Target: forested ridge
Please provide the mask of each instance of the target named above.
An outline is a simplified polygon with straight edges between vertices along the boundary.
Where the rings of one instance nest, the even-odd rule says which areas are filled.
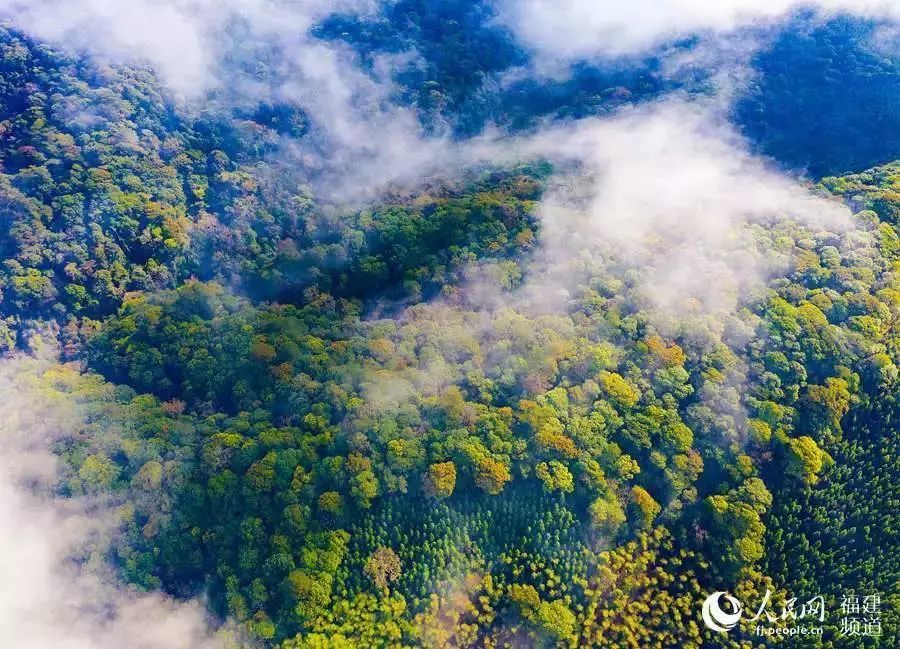
[[[723,635],[703,627],[698,611],[708,593],[726,589],[747,602],[822,594],[833,611],[847,591],[883,593],[882,639],[838,637],[838,617],[828,617],[824,636],[789,640],[791,647],[890,647],[900,631],[897,411],[900,382],[900,162],[859,170],[900,154],[889,138],[844,157],[857,123],[815,152],[747,117],[745,132],[784,166],[853,173],[811,181],[813,193],[853,211],[851,226],[842,229],[774,215],[764,223],[739,223],[733,229],[749,249],[780,264],[754,290],[737,294],[731,311],[689,297],[671,309],[646,294],[656,272],[611,242],[595,258],[566,260],[575,284],[552,309],[527,291],[540,277],[538,206],[559,170],[546,160],[478,169],[356,208],[320,202],[301,172],[272,155],[285,132],[304,137],[303,113],[267,104],[253,111],[181,113],[146,68],[88,63],[3,28],[0,39],[0,352],[20,362],[17,383],[39,394],[46,408],[75,411],[71,433],[54,445],[61,462],[60,497],[96,497],[113,505],[118,532],[106,553],[119,576],[134,588],[207,599],[212,614],[240,626],[249,645],[287,649],[338,647],[769,647],[745,625]],[[447,23],[415,2],[401,2],[376,25],[339,17],[318,27],[321,38],[342,39],[367,52],[390,47],[397,30],[437,44],[401,86],[432,130],[478,131],[488,118],[526,129],[536,117],[603,113],[662,91],[651,61],[629,72],[584,70],[577,100],[562,83],[483,97],[468,91],[499,70],[472,68],[489,48],[499,69],[522,63],[523,53],[474,18]],[[774,68],[735,110],[746,117],[791,96],[778,110],[807,110],[806,89],[789,94],[774,60],[761,60],[761,69]],[[815,58],[827,57],[852,28],[841,22],[824,30]],[[894,67],[859,56],[867,75],[896,75]]]

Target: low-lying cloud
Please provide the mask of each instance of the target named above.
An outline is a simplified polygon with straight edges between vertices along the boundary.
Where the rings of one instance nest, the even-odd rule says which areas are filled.
[[[590,119],[545,130],[535,136],[490,143],[478,154],[512,162],[539,156],[555,161],[561,170],[535,209],[540,225],[537,247],[524,265],[522,284],[508,291],[489,272],[476,272],[448,297],[412,306],[398,316],[394,339],[398,351],[411,346],[436,351],[443,362],[409,363],[397,372],[372,375],[376,406],[393,409],[413,398],[442,393],[447,386],[466,380],[467,360],[473,353],[488,376],[499,379],[545,369],[522,367],[522,358],[536,358],[549,339],[577,339],[586,297],[592,290],[605,294],[626,313],[640,309],[642,319],[661,333],[700,350],[724,340],[738,347],[755,335],[756,317],[744,309],[763,296],[770,280],[791,271],[796,238],[842,247],[867,234],[857,229],[848,209],[838,201],[824,197],[799,181],[779,173],[749,152],[747,144],[731,127],[716,105],[670,99],[606,119]],[[719,394],[710,407],[731,416],[740,416],[739,391],[732,389],[729,403]],[[742,368],[735,366],[730,385],[740,385]]]
[[[281,136],[277,163],[303,170],[320,199],[347,204],[373,199],[388,186],[410,187],[427,175],[453,175],[462,167],[481,161],[484,140],[503,139],[503,133],[483,134],[480,142],[461,142],[424,130],[415,108],[401,103],[395,73],[418,60],[418,52],[370,53],[365,66],[357,53],[343,42],[317,39],[312,28],[333,14],[375,17],[384,4],[378,0],[306,0],[128,0],[0,0],[0,16],[34,37],[107,63],[148,63],[185,106],[197,109],[252,109],[262,101],[301,108],[310,125],[304,137]],[[723,34],[747,25],[779,20],[796,10],[809,7],[823,17],[842,11],[870,17],[900,18],[900,8],[889,0],[728,0],[714,3],[703,0],[638,0],[622,3],[569,0],[505,0],[493,3],[499,14],[497,21],[508,26],[533,53],[531,72],[572,61],[646,52],[675,39],[697,34]],[[736,74],[735,55],[745,63],[756,46],[744,47],[746,39],[707,39],[704,46],[671,52],[662,67],[675,70],[686,65],[729,68],[716,77],[723,100]]]
[[[159,593],[140,592],[120,583],[103,557],[115,528],[114,513],[109,504],[97,499],[56,497],[57,459],[52,450],[54,443],[77,434],[84,425],[74,405],[37,389],[34,378],[50,365],[32,359],[0,359],[0,557],[0,573],[4,582],[0,592],[0,645],[9,649],[226,649],[226,635],[213,629],[202,601],[181,602]]]
[[[677,40],[697,35],[720,34],[781,19],[796,11],[806,9],[819,12],[823,17],[843,13],[872,18],[900,18],[900,6],[890,0],[638,0],[627,2],[580,0],[507,0],[502,3],[501,20],[510,26],[522,41],[541,55],[566,60],[588,59],[600,56],[617,56],[638,54]]]

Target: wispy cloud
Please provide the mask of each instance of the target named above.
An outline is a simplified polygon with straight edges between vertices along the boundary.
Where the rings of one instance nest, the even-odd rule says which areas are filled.
[[[328,42],[315,38],[309,30],[324,17],[336,13],[366,14],[378,6],[372,0],[355,0],[292,2],[285,0],[134,0],[126,3],[113,0],[0,0],[0,16],[34,37],[105,63],[150,65],[184,110],[194,110],[254,108],[262,102],[286,104],[302,111],[309,123],[309,132],[302,138],[280,138],[283,161],[304,171],[325,197],[352,199],[371,195],[371,185],[383,186],[382,178],[407,178],[437,154],[441,141],[425,137],[415,111],[392,100],[395,90],[392,74],[398,64],[414,54],[376,57],[375,64],[364,69],[352,49],[338,42]]]
[[[740,228],[786,219],[821,229],[849,227],[849,212],[837,203],[813,195],[798,182],[775,171],[748,152],[746,142],[733,131],[716,105],[678,100],[667,100],[605,120],[589,120],[544,133],[534,141],[538,149],[577,160],[583,171],[575,186],[564,186],[547,194],[538,213],[543,221],[542,238],[547,273],[569,276],[572,272],[552,273],[553,264],[576,258],[581,253],[611,255],[651,275],[652,292],[664,300],[694,296],[709,304],[723,304],[727,295],[743,294],[742,285],[756,283],[778,268],[778,261],[756,253],[755,245]]]
[[[309,42],[308,31],[319,17],[335,12],[356,9],[362,11],[369,3],[364,0],[338,0],[334,2],[311,0],[300,3],[280,0],[129,0],[125,2],[114,0],[0,0],[0,15],[36,38],[82,52],[105,62],[151,64],[172,90],[186,98],[201,96],[209,90],[230,86],[235,80],[231,76],[235,71],[224,60],[238,48],[250,44],[278,45],[279,41],[290,42],[299,48]]]

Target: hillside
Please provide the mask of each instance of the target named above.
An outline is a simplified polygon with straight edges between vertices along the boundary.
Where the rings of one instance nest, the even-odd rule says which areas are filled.
[[[516,40],[487,3],[401,1],[370,14],[326,16],[310,32],[376,77],[386,57],[417,52],[394,66],[390,92],[376,95],[372,145],[357,151],[319,115],[282,97],[235,102],[220,88],[199,106],[181,101],[152,66],[87,57],[7,25],[0,30],[0,376],[8,416],[0,428],[10,462],[31,469],[35,447],[54,459],[48,469],[4,478],[0,485],[74,508],[105,527],[59,561],[170,605],[198,600],[210,638],[159,640],[177,647],[771,647],[747,621],[726,634],[704,627],[699,612],[709,593],[728,590],[745,602],[821,596],[829,613],[822,635],[791,639],[790,647],[886,647],[900,632],[897,410],[900,381],[900,165],[897,59],[869,47],[878,24],[846,16],[822,23],[794,14],[767,49],[751,56],[752,80],[727,110],[706,108],[716,77],[708,70],[664,71],[667,50],[574,65],[566,78],[512,75],[539,55]],[[846,593],[881,593],[881,638],[844,636],[837,612]],[[414,144],[437,162],[428,170],[397,131],[381,141],[373,134],[414,114]],[[290,74],[270,51],[252,60],[260,86]],[[416,158],[412,173],[396,159]]]

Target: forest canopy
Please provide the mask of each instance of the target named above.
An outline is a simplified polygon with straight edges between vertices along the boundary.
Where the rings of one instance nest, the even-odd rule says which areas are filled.
[[[237,98],[243,87],[276,86],[298,70],[277,62],[280,30],[267,50],[247,23],[228,23],[231,53],[233,87],[213,89],[203,109],[182,105],[154,66],[98,60],[7,26],[0,28],[0,350],[0,387],[12,411],[0,434],[28,431],[54,459],[47,499],[82,505],[107,527],[67,562],[124,583],[127,592],[200,602],[219,634],[184,647],[756,647],[765,645],[747,620],[726,635],[704,626],[699,611],[709,593],[728,590],[745,602],[815,597],[837,612],[846,593],[881,593],[881,641],[900,634],[897,412],[900,387],[900,171],[896,102],[898,60],[871,46],[880,24],[846,16],[823,21],[798,13],[750,61],[747,85],[726,112],[707,109],[718,79],[713,71],[666,65],[667,57],[695,55],[690,38],[643,54],[573,62],[566,74],[541,76],[533,66],[540,53],[523,45],[493,3],[398,0],[369,13],[339,13],[312,22],[302,44],[344,73],[349,95],[371,90],[376,119],[350,134],[388,133],[374,144],[349,141],[306,94]],[[862,636],[847,644],[837,615],[828,615],[822,634],[797,639],[802,647],[880,647]],[[366,184],[368,164],[390,178],[352,193],[326,179],[342,169],[352,183]],[[419,162],[432,156],[442,163],[417,176]]]

